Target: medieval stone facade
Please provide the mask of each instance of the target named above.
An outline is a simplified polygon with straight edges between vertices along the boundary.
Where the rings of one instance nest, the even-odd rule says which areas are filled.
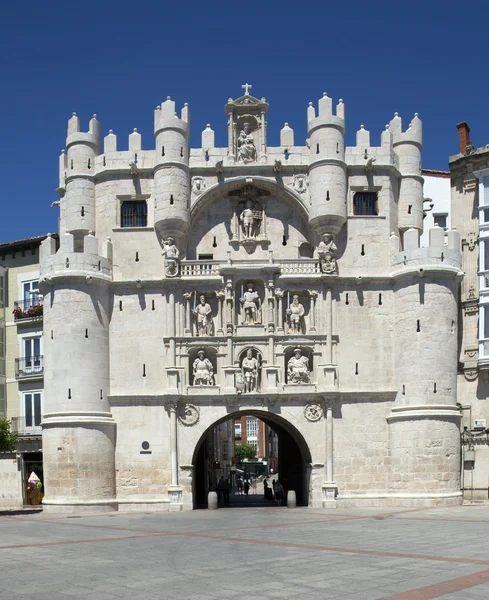
[[[345,107],[324,94],[317,107],[307,107],[308,140],[297,146],[288,123],[280,132],[280,147],[267,144],[267,100],[252,97],[246,84],[244,96],[226,103],[228,146],[217,148],[209,124],[203,131],[201,148],[189,149],[190,118],[187,104],[178,116],[170,97],[155,110],[155,145],[143,151],[139,132],[130,133],[128,150],[120,150],[112,130],[101,142],[99,124],[94,116],[84,133],[76,114],[69,120],[66,152],[60,158],[60,249],[50,237],[42,245],[40,288],[44,294],[46,394],[43,434],[45,489],[45,511],[190,509],[205,492],[201,453],[202,440],[216,424],[248,414],[264,419],[279,435],[279,472],[302,503],[313,507],[460,504],[459,421],[456,390],[458,285],[461,275],[459,233],[432,228],[427,247],[418,247],[423,220],[422,125],[416,114],[405,131],[397,113],[381,134],[380,146],[371,145],[369,132],[361,125],[354,147],[345,147]]]

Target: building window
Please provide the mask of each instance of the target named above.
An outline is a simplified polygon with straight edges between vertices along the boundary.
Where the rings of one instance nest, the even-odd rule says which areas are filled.
[[[258,419],[255,417],[247,417],[246,421],[247,425],[247,440],[250,440],[250,438],[254,438],[257,439],[258,435]]]
[[[445,232],[448,228],[448,214],[444,213],[442,214],[433,214],[434,223],[445,230]]]
[[[123,201],[121,207],[121,227],[147,227],[147,202],[143,200],[141,201]]]
[[[41,422],[41,414],[42,392],[32,392],[30,393],[24,393],[24,407],[25,427],[28,428],[39,427]]]
[[[237,439],[241,439],[242,433],[241,423],[236,423],[234,424],[234,428],[235,438]]]
[[[357,216],[374,216],[378,215],[378,203],[377,192],[355,192],[353,199],[353,214]]]
[[[22,282],[22,298],[21,302],[22,306],[20,307],[24,312],[29,310],[30,307],[37,306],[41,303],[40,300],[38,287],[39,281],[37,280]]]
[[[23,368],[26,373],[34,372],[41,372],[41,337],[30,337],[24,339],[24,363]]]
[[[484,208],[483,211],[482,215],[483,217],[483,221],[484,223],[488,223],[489,221],[489,208]]]

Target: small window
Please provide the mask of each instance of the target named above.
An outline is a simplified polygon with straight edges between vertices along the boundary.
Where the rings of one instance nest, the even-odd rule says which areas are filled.
[[[374,216],[378,215],[378,201],[376,192],[355,192],[353,199],[353,214],[359,216]]]
[[[483,211],[483,222],[485,223],[489,222],[489,208],[485,208]]]
[[[241,427],[241,423],[236,423],[234,424],[235,434],[235,438],[237,439],[241,439],[242,431]]]
[[[448,226],[448,214],[444,213],[442,214],[433,214],[434,223],[445,230],[447,230]]]
[[[147,227],[147,203],[144,201],[124,201],[121,206],[121,227]]]
[[[201,261],[212,261],[213,259],[213,254],[199,254],[198,256],[198,260]]]

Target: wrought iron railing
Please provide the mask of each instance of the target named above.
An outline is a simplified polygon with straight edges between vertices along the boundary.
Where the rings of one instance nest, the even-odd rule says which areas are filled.
[[[44,370],[44,357],[41,355],[34,356],[21,358],[15,358],[15,375],[17,379],[35,377],[43,374]]]
[[[40,416],[34,416],[29,417],[13,417],[11,420],[11,427],[12,431],[20,435],[37,435],[41,433],[41,426],[40,424],[41,420]]]

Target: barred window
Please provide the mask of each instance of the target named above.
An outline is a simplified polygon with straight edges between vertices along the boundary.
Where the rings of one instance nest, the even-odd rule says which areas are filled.
[[[121,206],[121,227],[147,227],[147,203],[144,201],[124,201]]]
[[[353,199],[353,214],[360,216],[374,216],[378,215],[378,207],[377,192],[355,192]]]

